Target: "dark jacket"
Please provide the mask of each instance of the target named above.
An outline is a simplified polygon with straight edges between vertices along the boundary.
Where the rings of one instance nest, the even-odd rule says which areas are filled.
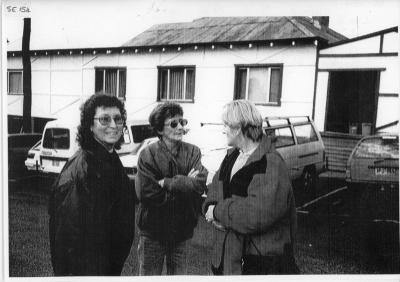
[[[201,163],[201,153],[199,148],[189,143],[181,142],[175,155],[170,152],[163,141],[159,141],[151,144],[141,151],[138,161],[138,172],[135,179],[135,185],[136,191],[139,201],[139,208],[137,216],[137,224],[140,230],[140,234],[144,235],[156,240],[168,242],[180,242],[188,239],[192,237],[194,228],[196,226],[201,207],[201,196],[204,192],[206,188],[206,180],[207,172]],[[192,178],[187,176],[192,168],[200,171],[196,178]],[[163,188],[157,183],[165,178]]]
[[[50,220],[49,224],[51,253],[52,263],[55,275],[63,276],[70,275],[120,275],[125,261],[130,251],[134,235],[134,189],[129,185],[129,181],[118,156],[116,152],[110,153],[102,146],[94,140],[93,148],[89,150],[79,150],[66,164],[55,183],[50,197],[49,206]]]
[[[244,167],[237,171],[230,180],[230,174],[234,163],[239,153],[237,149],[230,149],[227,154],[208,189],[207,198],[202,206],[205,214],[210,205],[216,205],[214,209],[214,216],[227,230],[226,232],[215,230],[215,253],[213,259],[214,266],[218,266],[221,260],[222,242],[227,234],[224,261],[224,274],[241,274],[241,260],[243,248],[243,240],[246,236],[247,241],[250,237],[254,244],[245,244],[244,254],[258,255],[255,245],[262,255],[275,256],[283,255],[285,246],[293,242],[296,228],[296,212],[291,183],[286,165],[280,155],[273,147],[269,138],[264,135],[259,146],[249,157]]]

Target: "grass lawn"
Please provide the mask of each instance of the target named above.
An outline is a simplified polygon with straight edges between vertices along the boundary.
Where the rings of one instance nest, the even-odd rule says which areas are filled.
[[[18,187],[10,186],[9,201],[9,271],[11,277],[27,277],[52,276],[50,257],[48,233],[47,194],[43,189],[29,189],[30,182]],[[358,237],[351,224],[333,219],[313,219],[303,216],[299,216],[299,227],[295,249],[297,262],[303,274],[351,274],[388,273],[394,271],[380,266],[364,267],[360,265]],[[210,258],[212,250],[212,226],[206,223],[204,219],[200,218],[189,248],[189,275],[210,275]],[[136,235],[130,254],[125,264],[122,275],[137,275],[137,246],[138,236]],[[392,260],[389,264],[397,265],[398,261]],[[394,272],[399,274],[398,263]]]

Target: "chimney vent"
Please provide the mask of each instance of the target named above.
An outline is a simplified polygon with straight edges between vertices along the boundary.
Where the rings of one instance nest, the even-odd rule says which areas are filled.
[[[319,17],[312,17],[312,19],[314,26],[324,31],[326,31],[328,29],[329,25],[329,16],[321,16]]]

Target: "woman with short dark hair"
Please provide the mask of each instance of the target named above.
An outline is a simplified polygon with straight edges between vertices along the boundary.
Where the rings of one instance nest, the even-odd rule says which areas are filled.
[[[158,141],[147,146],[140,154],[138,162],[138,170],[135,180],[135,186],[139,201],[139,208],[136,221],[140,232],[138,251],[139,269],[139,275],[161,275],[165,259],[168,275],[187,274],[187,242],[193,235],[193,231],[197,223],[200,208],[201,196],[205,190],[207,172],[201,163],[201,153],[199,147],[182,141],[187,120],[183,118],[183,111],[180,105],[172,102],[166,102],[155,107],[149,118],[150,124],[159,137]]]
[[[126,258],[129,254],[134,235],[134,189],[129,185],[129,181],[115,149],[120,147],[122,132],[126,119],[126,112],[123,104],[118,98],[102,94],[94,94],[81,106],[81,114],[77,140],[81,147],[74,156],[70,158],[62,170],[55,183],[50,197],[49,208],[50,219],[49,224],[51,256],[53,269],[56,276],[65,276],[70,275],[77,276],[88,275],[93,276],[120,275]]]

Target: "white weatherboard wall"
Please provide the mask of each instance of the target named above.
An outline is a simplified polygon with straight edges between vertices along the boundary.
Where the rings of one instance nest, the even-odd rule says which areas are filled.
[[[42,117],[60,117],[77,112],[79,105],[89,96],[94,93],[95,67],[123,67],[127,69],[126,90],[126,99],[125,103],[129,119],[147,119],[149,114],[157,103],[157,92],[158,66],[195,66],[195,103],[181,103],[186,116],[189,120],[191,125],[197,125],[201,122],[219,122],[223,105],[233,100],[235,64],[283,64],[281,107],[261,105],[257,106],[264,116],[312,115],[313,96],[316,55],[316,48],[313,44],[297,46],[270,46],[234,47],[230,49],[216,46],[213,50],[210,46],[200,47],[196,50],[192,47],[180,51],[168,49],[163,53],[159,50],[150,52],[146,51],[105,54],[59,55],[32,57],[32,86],[33,94],[32,115]],[[22,96],[8,95],[9,105],[8,114],[22,115]],[[8,68],[22,69],[21,58],[8,57]],[[15,98],[21,101],[10,104]]]
[[[380,35],[324,49],[320,51],[321,58],[319,56],[318,72],[316,92],[316,100],[315,121],[319,129],[324,129],[328,86],[329,70],[352,70],[385,69],[380,72],[379,91],[376,126],[377,127],[384,125],[399,119],[399,72],[398,55],[394,54],[384,54],[389,53],[398,52],[398,32],[390,32],[383,35],[382,53],[380,53]],[[384,131],[397,132],[397,127],[393,127]],[[322,57],[325,55],[339,55],[336,57]],[[357,55],[356,57],[352,56],[342,57],[340,55]]]

